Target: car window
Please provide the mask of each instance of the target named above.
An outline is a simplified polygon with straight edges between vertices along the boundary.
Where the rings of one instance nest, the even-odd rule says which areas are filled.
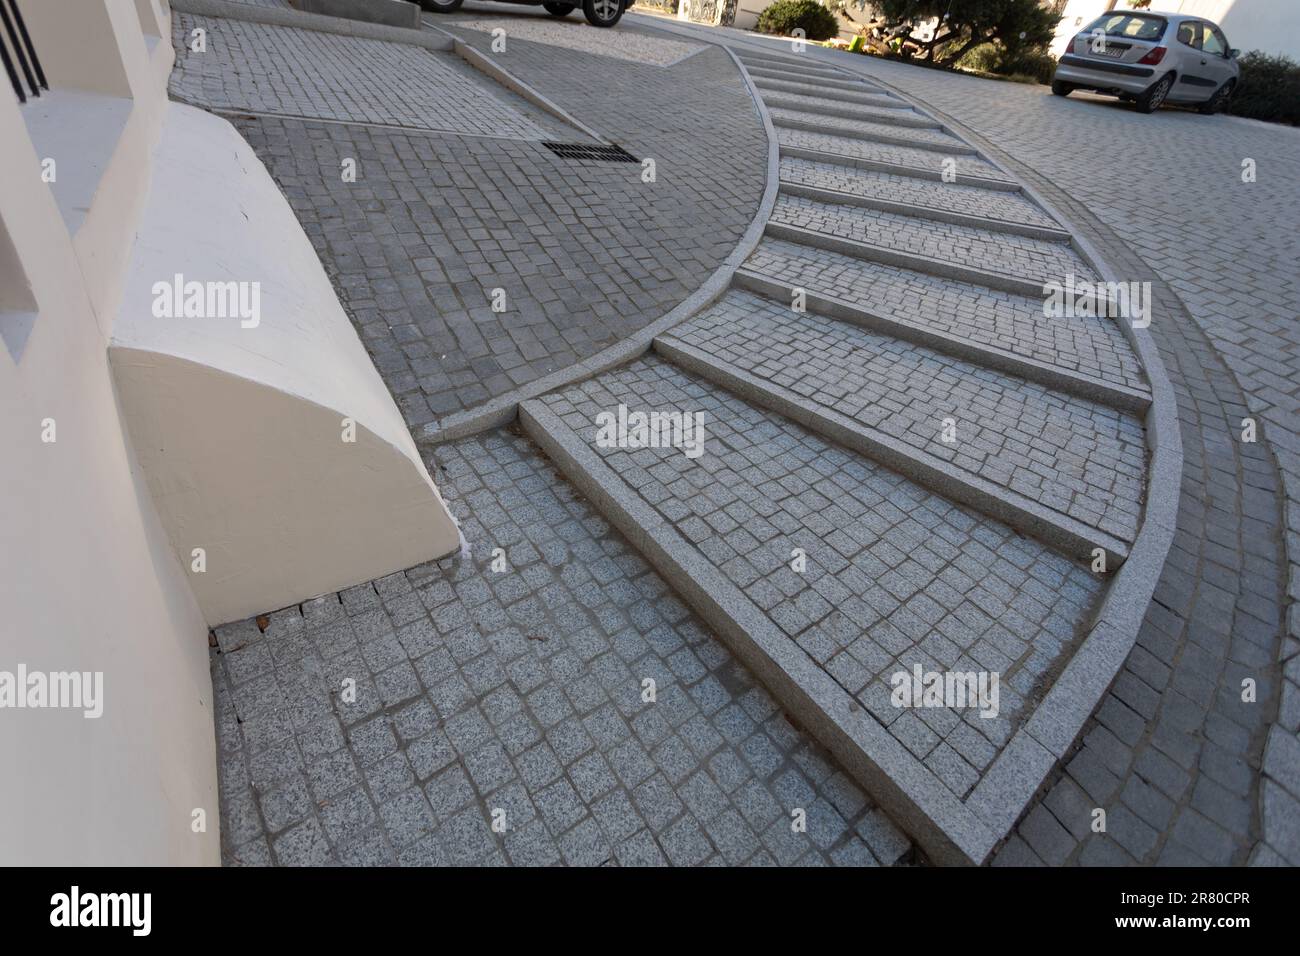
[[[1203,50],[1207,53],[1222,56],[1226,56],[1227,46],[1226,40],[1220,32],[1209,24],[1205,24],[1203,34]]]
[[[1199,50],[1202,46],[1202,35],[1201,24],[1193,21],[1185,21],[1179,24],[1177,31],[1177,40],[1182,44]]]
[[[1100,30],[1107,36],[1146,40],[1158,40],[1168,24],[1163,17],[1131,13],[1122,14],[1107,14],[1094,21],[1085,32],[1092,33]]]

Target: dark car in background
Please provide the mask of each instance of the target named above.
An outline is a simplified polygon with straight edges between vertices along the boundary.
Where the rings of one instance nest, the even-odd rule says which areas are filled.
[[[578,3],[555,2],[539,0],[501,0],[503,2],[543,7],[550,15],[557,17],[566,17],[580,6],[587,21],[592,25],[598,27],[612,27],[618,22],[627,8],[631,6],[634,0],[582,0]],[[456,12],[462,5],[464,0],[418,0],[422,8],[431,12],[444,13]]]

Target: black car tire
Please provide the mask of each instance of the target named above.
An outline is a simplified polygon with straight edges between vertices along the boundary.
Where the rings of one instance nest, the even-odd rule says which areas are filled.
[[[596,27],[608,28],[614,26],[622,16],[624,9],[624,3],[620,0],[583,0],[582,6],[585,17],[590,24]]]
[[[544,9],[551,15],[557,17],[564,17],[573,12],[576,8],[574,4],[554,2],[547,2],[543,4]]]
[[[420,6],[424,9],[430,12],[447,14],[457,11],[463,5],[463,0],[418,0]]]
[[[1137,97],[1135,101],[1138,112],[1146,114],[1152,113],[1164,103],[1169,91],[1172,87],[1174,79],[1172,74],[1167,74]]]
[[[1231,97],[1236,80],[1230,80],[1220,87],[1209,100],[1198,106],[1198,112],[1204,115],[1213,115],[1225,109]]]
[[[1051,84],[1051,91],[1055,96],[1068,97],[1075,87],[1062,81],[1053,80]]]

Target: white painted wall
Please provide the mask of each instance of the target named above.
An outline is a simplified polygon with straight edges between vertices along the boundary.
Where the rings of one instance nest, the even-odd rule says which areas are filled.
[[[21,0],[51,85],[51,94],[21,106],[0,79],[0,606],[0,670],[103,672],[103,715],[89,720],[78,710],[0,708],[0,865],[194,865],[219,863],[219,815],[207,623],[277,607],[446,553],[456,546],[456,532],[391,400],[335,297],[313,251],[263,167],[224,121],[166,103],[166,78],[172,62],[169,15],[160,0]],[[196,279],[261,278],[266,282],[261,335],[237,339],[229,328],[145,321],[139,281],[191,269]],[[218,572],[198,586],[176,553],[195,527],[214,547]],[[357,445],[343,447],[338,421],[345,414],[357,420]],[[42,181],[44,159],[55,159],[56,181]]]
[[[53,190],[45,183],[25,112],[5,83],[0,99],[0,287],[21,290],[0,296],[0,325],[7,333],[0,347],[0,528],[0,608],[0,669],[103,671],[104,716],[92,721],[73,711],[0,709],[0,864],[210,864],[218,862],[218,815],[207,628],[167,541],[123,429],[106,353],[113,284],[104,264],[131,241],[133,201],[147,186],[147,167],[121,168],[118,192],[99,185],[79,190],[118,212],[104,218],[93,249],[87,232],[71,236]],[[132,110],[116,134],[123,155],[147,156],[165,101],[157,57],[171,57],[165,44],[146,54],[133,0],[45,0],[22,4],[42,53],[52,50],[45,72],[56,89],[132,100]],[[126,69],[109,58],[59,56],[56,44],[91,42],[73,24],[82,14],[98,25],[95,40],[136,59]],[[10,335],[23,308],[33,311],[28,335]],[[191,832],[191,813],[196,808],[206,811],[207,832]],[[55,443],[40,441],[45,418],[56,421]],[[60,17],[67,30],[61,35],[47,27]],[[81,228],[100,213],[93,207]]]

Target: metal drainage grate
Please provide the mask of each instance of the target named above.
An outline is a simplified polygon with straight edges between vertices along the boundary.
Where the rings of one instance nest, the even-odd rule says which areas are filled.
[[[560,158],[578,161],[638,163],[638,159],[617,145],[603,146],[567,143],[542,142],[545,147]]]

